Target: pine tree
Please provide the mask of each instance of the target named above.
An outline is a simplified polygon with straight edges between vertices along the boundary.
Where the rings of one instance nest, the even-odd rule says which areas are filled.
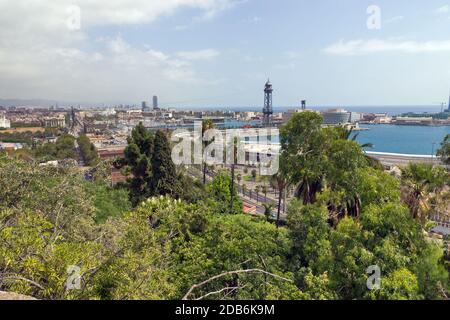
[[[152,161],[152,170],[153,174],[152,179],[152,191],[153,195],[170,195],[177,198],[180,194],[178,185],[176,169],[171,157],[171,150],[169,141],[165,133],[161,130],[156,133],[154,141],[154,151]]]
[[[151,182],[152,176],[152,172],[151,168],[154,139],[152,135],[141,123],[135,127],[132,132],[131,138],[128,139],[128,145],[125,151],[125,155],[123,163],[129,167],[133,176],[129,182],[130,194],[130,199],[133,205],[136,206],[145,199],[152,196],[152,187]]]

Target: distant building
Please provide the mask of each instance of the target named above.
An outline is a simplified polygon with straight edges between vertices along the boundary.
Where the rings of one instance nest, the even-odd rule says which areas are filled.
[[[330,109],[322,112],[322,113],[324,120],[324,124],[327,125],[334,125],[347,124],[351,122],[351,113],[343,109],[338,108],[340,109]]]
[[[449,98],[448,107],[446,111],[447,112],[449,112],[450,114],[450,95],[449,93]]]
[[[307,111],[311,111],[313,110],[299,109],[291,109],[286,112],[283,113],[282,121],[285,123],[289,121],[293,116],[293,115],[297,113],[301,113]]]
[[[23,145],[20,143],[10,143],[0,142],[0,150],[3,151],[15,151],[23,148]]]
[[[434,119],[431,117],[396,117],[395,120],[395,124],[400,125],[431,125],[434,123]]]
[[[153,108],[154,110],[158,110],[159,109],[158,102],[158,96],[154,95],[156,96],[153,96]]]
[[[60,127],[65,127],[66,123],[65,117],[63,116],[59,116],[61,117],[46,117],[42,119],[43,126],[46,127],[51,127],[55,128]]]
[[[6,119],[5,115],[4,114],[0,114],[0,128],[2,128],[7,129],[11,127],[11,123],[10,120]]]
[[[147,104],[146,101],[143,101],[142,104],[142,112],[150,112],[150,109]]]
[[[357,123],[361,121],[362,119],[362,114],[357,112],[351,112],[350,117],[350,122],[353,123]]]

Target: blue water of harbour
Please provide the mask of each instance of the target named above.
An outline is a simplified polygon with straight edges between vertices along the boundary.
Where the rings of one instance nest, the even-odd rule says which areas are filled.
[[[408,126],[386,125],[376,125],[364,124],[360,127],[371,129],[367,131],[360,131],[357,139],[361,144],[366,143],[372,143],[374,148],[366,151],[408,154],[427,155],[435,154],[439,148],[446,135],[450,133],[450,126]],[[343,107],[349,111],[372,113],[387,113],[392,116],[410,112],[423,113],[435,113],[441,111],[441,106],[361,106]],[[259,120],[246,123],[232,120],[226,122],[225,126],[229,128],[237,128],[246,125],[252,126],[260,124]],[[236,111],[261,111],[261,107],[246,107],[222,108]],[[274,112],[283,112],[297,107],[274,107]],[[309,107],[315,110],[323,110],[328,109],[331,107]],[[272,137],[272,142],[277,142],[279,137]]]
[[[406,154],[419,155],[428,155],[435,154],[439,148],[446,135],[450,133],[450,126],[413,126],[385,125],[381,124],[377,125],[367,124],[361,124],[360,127],[370,129],[367,131],[359,131],[354,134],[358,134],[357,140],[360,144],[371,143],[375,146],[371,149],[366,149],[368,151]],[[253,126],[260,124],[260,121],[242,122],[232,120],[225,123],[227,128],[238,128],[247,125]],[[279,142],[278,137],[272,137],[272,142]]]
[[[368,131],[360,131],[357,139],[361,144],[366,143],[372,143],[374,148],[366,151],[386,152],[393,153],[428,155],[435,154],[441,143],[447,134],[450,134],[450,126],[410,126],[388,125],[378,125],[362,124],[361,127],[371,129]]]

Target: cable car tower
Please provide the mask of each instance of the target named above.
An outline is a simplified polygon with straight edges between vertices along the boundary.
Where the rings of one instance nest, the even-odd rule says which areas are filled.
[[[265,85],[264,94],[264,98],[263,119],[263,127],[268,127],[272,126],[273,120],[273,113],[272,96],[273,90],[272,85],[269,80],[268,80]]]

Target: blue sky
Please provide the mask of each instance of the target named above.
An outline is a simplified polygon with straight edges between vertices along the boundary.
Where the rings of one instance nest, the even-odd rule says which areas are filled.
[[[262,90],[265,81],[269,76],[275,88],[274,103],[279,106],[296,106],[301,99],[307,99],[310,105],[344,106],[377,105],[430,105],[447,100],[450,84],[450,9],[448,1],[398,0],[392,1],[334,0],[246,0],[135,0],[107,2],[98,0],[45,1],[35,4],[30,0],[22,0],[20,5],[11,0],[0,0],[0,98],[42,98],[78,101],[138,103],[143,100],[150,100],[153,94],[159,95],[161,103],[173,106],[256,106],[262,104]],[[79,29],[67,30],[67,6],[78,5],[81,10],[81,24]],[[381,12],[380,29],[369,29],[367,8],[375,4]]]

